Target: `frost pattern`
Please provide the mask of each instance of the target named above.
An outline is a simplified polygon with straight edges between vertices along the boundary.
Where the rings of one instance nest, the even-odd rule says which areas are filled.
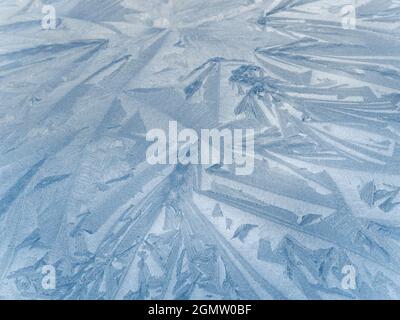
[[[400,299],[400,2],[395,0],[358,0],[356,30],[343,28],[340,13],[345,1],[313,0],[254,1],[250,0],[42,0],[17,1],[3,0],[0,7],[0,298],[77,299]],[[165,127],[169,120],[177,120],[183,128],[256,128],[256,167],[253,175],[242,177],[226,166],[149,166],[145,159],[147,130]],[[54,5],[57,11],[57,30],[41,30],[42,5]],[[57,283],[55,290],[42,289],[42,266],[55,266]],[[345,265],[356,267],[356,290],[345,290],[341,284]]]

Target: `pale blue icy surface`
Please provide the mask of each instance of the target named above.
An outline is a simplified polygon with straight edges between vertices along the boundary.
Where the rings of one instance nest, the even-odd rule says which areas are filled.
[[[396,0],[357,0],[357,30],[343,29],[340,9],[352,1],[312,0],[124,0],[0,0],[0,299],[400,299],[400,2]],[[145,133],[152,128],[166,128],[169,120],[177,120],[182,128],[256,128],[256,162],[254,175],[238,177],[230,167],[170,166],[149,166],[145,159]],[[42,8],[45,3],[56,7],[57,30],[41,30]],[[53,265],[57,272],[55,290],[46,290],[41,286],[43,265]],[[342,268],[349,265],[356,269],[356,290],[346,290],[342,285]]]

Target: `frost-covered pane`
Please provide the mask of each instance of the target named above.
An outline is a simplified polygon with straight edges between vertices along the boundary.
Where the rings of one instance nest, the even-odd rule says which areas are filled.
[[[395,0],[171,0],[2,0],[0,10],[0,299],[400,299],[400,2]],[[254,150],[249,174],[238,174],[236,166],[224,163],[149,163],[147,155],[152,143],[146,138],[152,129],[168,130],[172,122],[181,130],[254,130]],[[181,156],[191,158],[194,152],[189,147]]]

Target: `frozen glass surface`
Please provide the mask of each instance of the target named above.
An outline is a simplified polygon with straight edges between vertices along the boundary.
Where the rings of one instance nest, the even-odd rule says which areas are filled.
[[[0,5],[0,299],[392,299],[400,299],[400,4],[399,0],[62,0],[1,0]],[[150,164],[146,156],[150,143],[145,135],[154,128],[166,129],[175,120],[180,129],[254,129],[254,171],[240,176],[230,164]]]

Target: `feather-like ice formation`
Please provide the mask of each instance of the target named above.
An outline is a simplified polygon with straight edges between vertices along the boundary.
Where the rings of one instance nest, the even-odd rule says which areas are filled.
[[[397,0],[330,1],[326,0],[95,0],[2,0],[0,10],[0,299],[400,299],[400,6]],[[153,128],[166,128],[169,121],[177,121],[181,128],[204,129],[255,129],[255,161],[253,174],[239,177],[229,165],[150,165],[146,160],[146,133]],[[50,7],[55,9],[56,18],[53,30],[43,30],[42,23]],[[342,12],[355,4],[355,21]],[[54,287],[43,286],[43,277],[54,276]],[[42,274],[45,266],[52,266],[54,274]]]

